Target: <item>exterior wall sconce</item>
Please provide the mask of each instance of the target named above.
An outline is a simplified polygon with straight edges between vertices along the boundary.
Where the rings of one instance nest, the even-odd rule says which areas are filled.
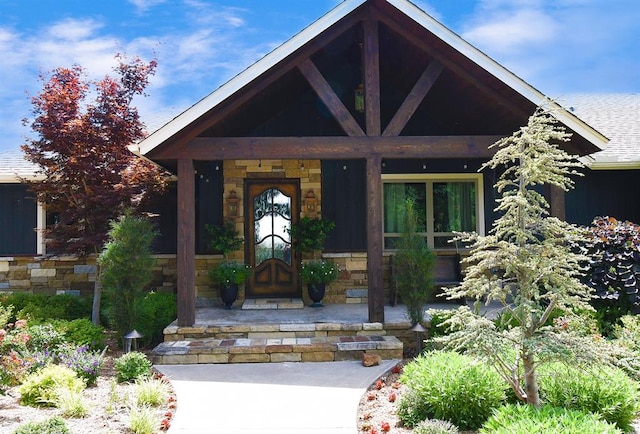
[[[318,210],[317,204],[318,206],[318,200],[313,190],[309,190],[304,199],[303,202],[304,209],[306,216],[311,217],[316,217]]]
[[[227,214],[227,219],[232,219],[238,217],[239,211],[238,209],[239,205],[239,199],[237,195],[236,191],[231,191],[228,196],[226,200]]]
[[[363,113],[365,110],[364,87],[362,83],[360,83],[356,89],[354,91],[355,111],[359,113]]]

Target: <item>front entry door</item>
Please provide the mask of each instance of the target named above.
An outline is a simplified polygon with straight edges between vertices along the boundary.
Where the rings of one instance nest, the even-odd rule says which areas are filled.
[[[253,273],[246,291],[246,297],[300,297],[301,293],[298,275],[298,266],[293,249],[289,230],[292,224],[297,222],[299,206],[299,182],[295,180],[260,180],[246,180],[247,197],[246,224],[246,236],[247,256],[253,269]]]

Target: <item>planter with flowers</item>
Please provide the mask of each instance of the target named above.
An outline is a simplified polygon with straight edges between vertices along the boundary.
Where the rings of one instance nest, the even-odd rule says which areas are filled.
[[[238,299],[239,288],[251,274],[252,270],[249,265],[236,261],[231,261],[227,260],[228,254],[233,251],[239,250],[243,244],[243,240],[240,236],[233,223],[227,222],[226,224],[219,226],[204,225],[209,237],[209,248],[214,252],[222,253],[226,260],[219,264],[213,269],[209,270],[208,275],[211,282],[220,289],[220,296],[224,304],[226,309],[231,309],[234,302]]]
[[[300,270],[300,274],[302,281],[306,283],[308,288],[309,296],[312,301],[311,307],[321,307],[327,284],[336,280],[338,276],[339,270],[337,265],[331,261],[321,260],[317,260],[317,253],[323,249],[324,243],[327,235],[336,225],[329,220],[320,218],[314,219],[304,216],[301,220],[292,226],[290,232],[298,253],[308,256],[312,256],[314,260],[308,260],[301,263]]]
[[[303,263],[301,267],[300,275],[303,281],[307,284],[309,297],[312,301],[311,307],[322,307],[322,300],[324,297],[326,289],[326,284],[333,282],[337,279],[339,272],[338,266],[333,261],[319,260],[312,260]]]

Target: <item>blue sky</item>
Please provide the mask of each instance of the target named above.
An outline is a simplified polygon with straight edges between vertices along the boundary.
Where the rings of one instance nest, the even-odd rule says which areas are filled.
[[[93,2],[85,0],[0,0],[0,149],[16,149],[30,133],[20,121],[30,115],[29,95],[35,95],[40,89],[39,74],[60,66],[79,64],[86,69],[90,77],[100,78],[111,72],[116,52],[148,59],[156,57],[160,65],[147,91],[148,97],[135,101],[144,119],[151,120],[155,112],[165,116],[192,105],[249,65],[337,5],[341,0],[105,0]],[[458,34],[547,95],[561,99],[573,93],[640,93],[640,2],[636,0],[414,0],[416,4]]]

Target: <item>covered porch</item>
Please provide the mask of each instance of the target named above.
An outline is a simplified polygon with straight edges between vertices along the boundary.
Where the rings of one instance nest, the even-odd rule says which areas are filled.
[[[201,207],[208,202],[220,222],[231,215],[226,202],[232,193],[237,193],[239,210],[231,219],[244,232],[245,242],[255,224],[250,220],[252,201],[265,191],[292,191],[291,214],[297,218],[307,214],[300,199],[313,188],[318,200],[318,214],[335,222],[338,236],[329,253],[367,262],[349,289],[366,290],[366,305],[347,304],[334,309],[345,309],[346,321],[311,321],[307,310],[290,312],[299,322],[276,324],[303,329],[314,323],[314,330],[297,330],[295,334],[326,332],[325,341],[335,336],[321,324],[347,324],[338,330],[342,335],[351,327],[362,327],[351,335],[366,335],[365,325],[387,332],[396,324],[408,325],[394,316],[396,309],[385,305],[385,258],[400,230],[385,228],[384,187],[395,182],[402,194],[420,190],[424,206],[424,232],[431,245],[446,254],[453,231],[470,230],[485,233],[492,225],[494,201],[492,189],[494,174],[476,172],[495,151],[488,146],[522,126],[538,104],[545,102],[545,96],[492,60],[406,0],[347,0],[140,143],[138,153],[177,173],[177,271],[178,319],[165,336],[199,336],[212,330],[239,334],[237,339],[250,339],[246,333],[260,333],[241,323],[255,313],[238,311],[237,327],[215,323],[237,312],[209,311],[214,323],[203,322],[204,311],[196,308],[197,290],[196,261],[200,227],[208,220]],[[575,134],[565,147],[581,156],[596,151],[606,139],[554,103],[555,115]],[[467,187],[467,223],[459,224],[462,206],[444,205],[442,217],[434,211],[434,202],[447,202],[446,192],[437,197],[436,190],[446,190],[454,184]],[[206,196],[198,166],[209,163],[212,171],[224,175],[210,179],[216,189]],[[548,192],[552,215],[564,217],[564,194],[557,190]],[[246,260],[252,253],[247,246],[242,254]],[[301,292],[299,280],[289,289]],[[313,169],[306,186],[304,175]],[[288,274],[296,276],[294,267]]]

